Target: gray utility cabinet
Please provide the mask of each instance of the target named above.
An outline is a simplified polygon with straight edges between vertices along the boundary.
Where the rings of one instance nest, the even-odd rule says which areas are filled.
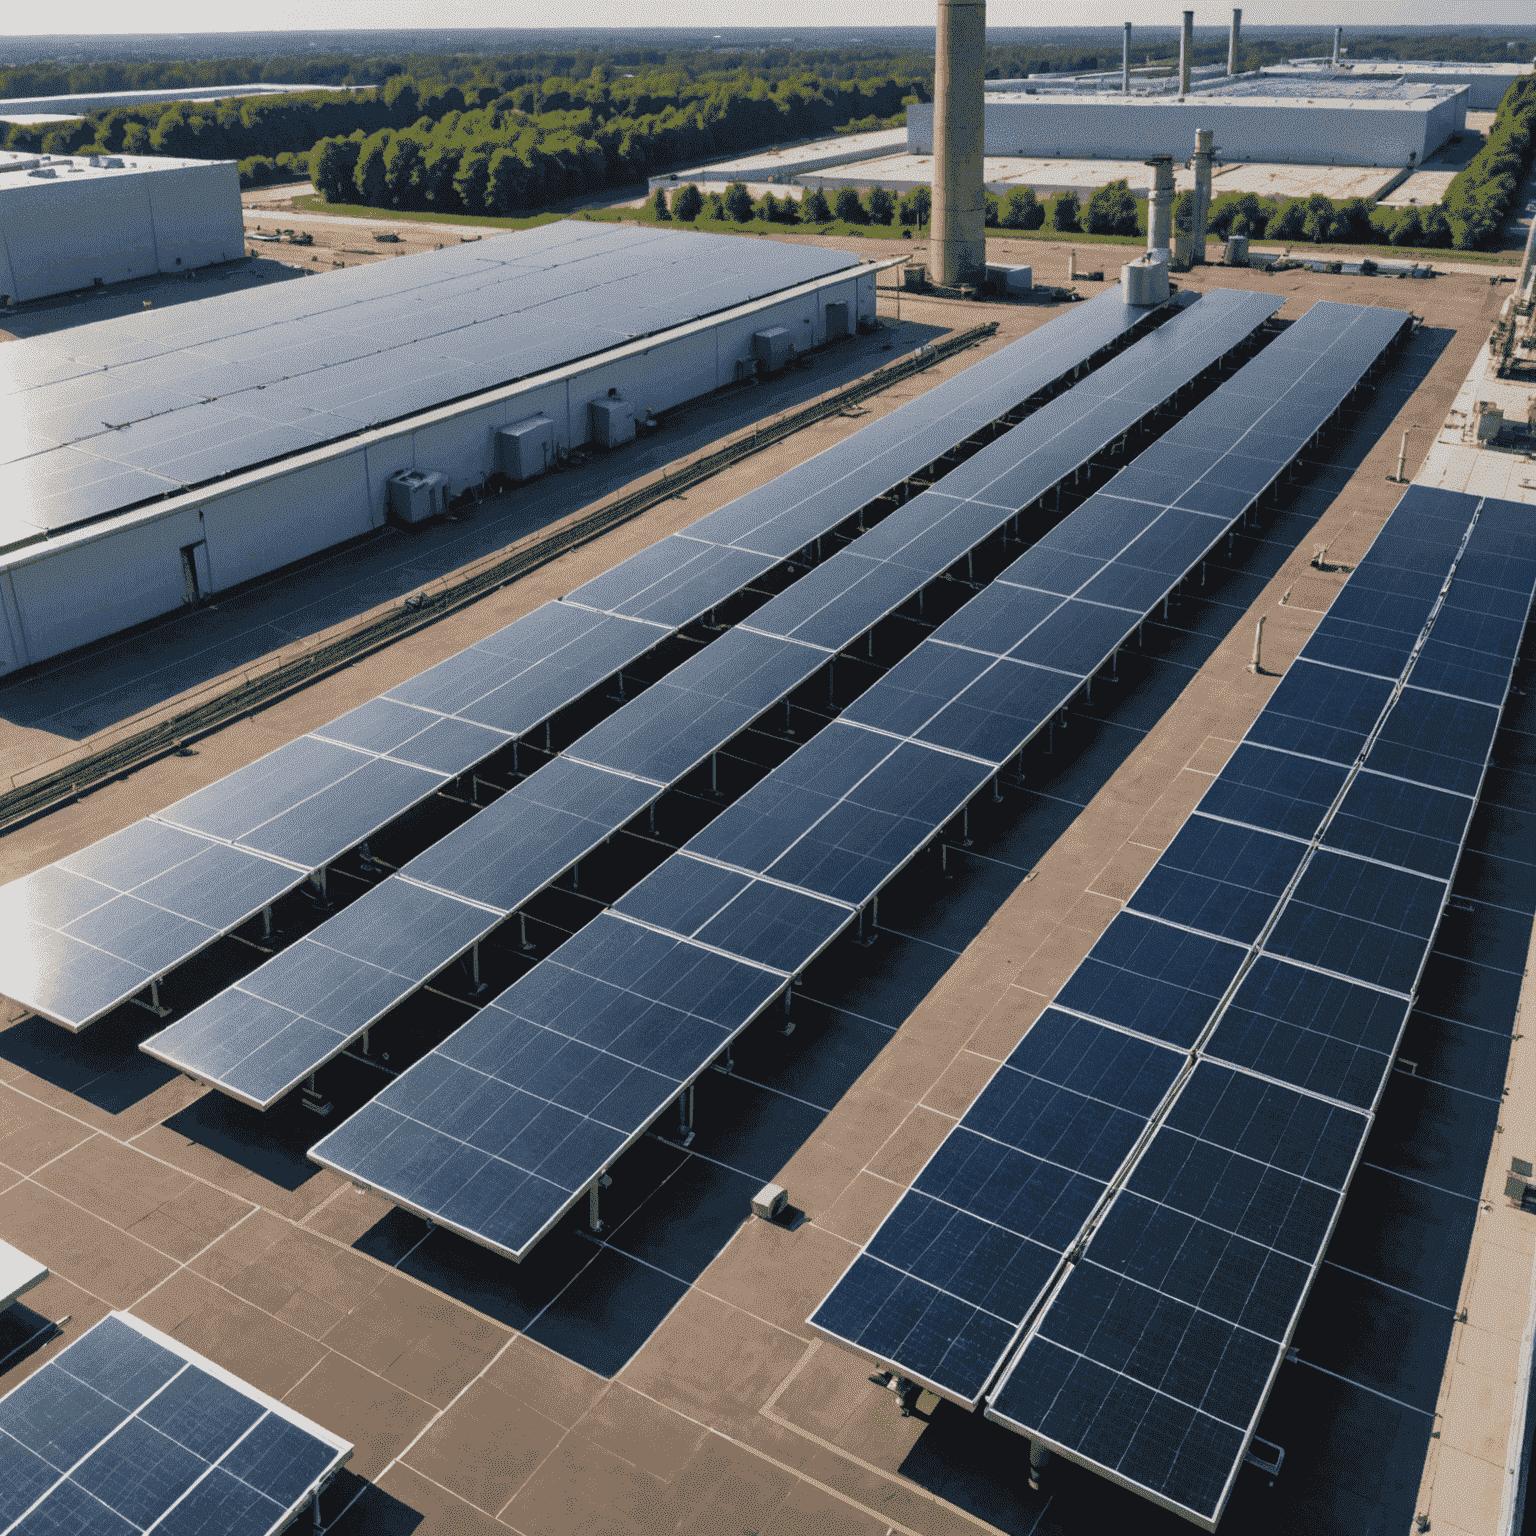
[[[632,442],[636,436],[634,404],[611,394],[608,398],[591,401],[590,409],[591,436],[594,443],[601,448],[610,449]]]
[[[497,464],[501,472],[514,482],[522,482],[542,474],[549,468],[554,456],[554,426],[550,417],[534,416],[498,429],[496,433]]]
[[[828,341],[852,335],[854,329],[849,305],[845,300],[825,304],[825,334]]]
[[[779,326],[753,332],[753,354],[765,372],[775,372],[781,370],[793,356],[795,350],[791,333],[787,327]]]
[[[448,477],[441,472],[407,469],[392,474],[388,480],[388,514],[391,521],[407,526],[421,523],[448,511]]]

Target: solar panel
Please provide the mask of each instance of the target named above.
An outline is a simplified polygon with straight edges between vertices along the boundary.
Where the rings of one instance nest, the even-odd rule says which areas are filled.
[[[1491,731],[1451,744],[1456,708],[1492,709],[1411,686],[1444,614],[1460,636],[1469,605],[1459,572],[1466,559],[1508,540],[1511,559],[1536,549],[1510,506],[1464,496],[1462,528],[1443,516],[1448,505],[1409,493],[1404,504],[1420,533],[1409,556],[1392,520],[1369,556],[1368,593],[1384,590],[1383,575],[1398,569],[1422,614],[1421,637],[1319,821],[1298,874],[1233,977],[1240,983],[1213,1008],[1208,988],[1194,1005],[1196,1069],[1158,1121],[1135,1165],[992,1394],[988,1415],[1059,1449],[1209,1529],[1218,1522],[1336,1218],[1408,1017],[1416,984],[1435,936],[1485,766]],[[1507,688],[1522,627],[1512,618],[1477,628],[1479,672]],[[1307,730],[1278,688],[1265,715],[1279,704],[1299,728],[1292,750],[1307,752]],[[1231,778],[1229,797],[1244,794],[1257,761],[1249,751]],[[1409,751],[1431,776],[1416,783],[1381,768],[1401,766]],[[1438,545],[1445,568],[1431,590],[1420,551]],[[1317,784],[1292,805],[1301,821],[1317,812]],[[1412,622],[1409,606],[1390,607],[1393,623]],[[1319,718],[1309,728],[1333,740],[1333,726]],[[1265,736],[1262,714],[1248,741]]]
[[[470,770],[514,736],[521,736],[650,651],[674,629],[699,617],[762,568],[761,555],[720,549],[699,535],[702,523],[685,536],[641,552],[565,602],[549,603],[284,749],[172,808],[172,819],[192,819],[227,841],[249,831],[262,806],[281,809],[247,846],[318,871],[336,853],[363,840],[449,777]],[[797,536],[784,555],[832,529],[964,440],[1148,326],[1153,315],[1124,305],[1115,291],[1074,310],[983,360],[800,467],[704,519],[716,537],[777,519],[788,499]],[[219,936],[198,906],[176,944],[162,925],[148,951],[119,955],[91,949],[59,929],[31,920],[23,943],[0,958],[0,993],[68,1027],[81,1029]],[[301,791],[324,792],[365,767],[386,793],[374,801],[355,777],[327,803],[312,804]],[[590,597],[596,607],[637,602],[653,616],[634,619],[577,605]],[[131,355],[141,357],[142,332],[122,337]],[[917,421],[929,422],[925,446],[914,450]],[[224,927],[226,932],[267,904],[260,901]],[[13,380],[31,378],[25,366],[12,366]],[[182,364],[150,348],[173,371]],[[209,315],[209,335],[224,335]],[[684,562],[696,544],[704,553]]]
[[[169,1536],[194,1536],[214,1530],[264,1536],[282,1530],[352,1455],[352,1446],[129,1314],[114,1311],[0,1399],[0,1533],[66,1532],[110,1536],[151,1529]]]

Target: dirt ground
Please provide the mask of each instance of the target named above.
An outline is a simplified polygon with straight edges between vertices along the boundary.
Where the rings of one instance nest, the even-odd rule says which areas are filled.
[[[1301,501],[1213,566],[1212,599],[1178,609],[1153,638],[1143,674],[1071,730],[1055,776],[973,821],[974,848],[951,854],[949,882],[927,867],[889,900],[888,929],[872,949],[835,949],[809,979],[795,1036],[748,1032],[733,1075],[706,1074],[691,1149],[647,1138],[616,1168],[602,1243],[566,1226],[517,1267],[396,1209],[304,1158],[323,1125],[294,1106],[259,1116],[164,1069],[136,1049],[157,1024],[146,1015],[110,1019],[78,1037],[29,1017],[0,1029],[0,1236],[50,1265],[54,1274],[0,1325],[0,1392],[11,1388],[111,1308],[128,1309],[357,1444],[356,1458],[323,1501],[327,1528],[338,1533],[702,1533],[706,1536],[941,1536],[1115,1529],[1089,1496],[1031,1495],[1020,1472],[1021,1441],[924,1397],[908,1419],[863,1360],[814,1338],[804,1321],[989,1074],[1090,947],[1225,761],[1344,578],[1308,566],[1315,542],[1352,564],[1400,496],[1391,474],[1403,424],[1442,419],[1505,297],[1479,274],[1416,282],[1211,269],[1191,275],[1190,287],[1246,286],[1284,295],[1289,319],[1325,298],[1412,308],[1426,319],[1407,355],[1361,408],[1340,457],[1311,467]],[[415,637],[0,840],[6,879],[89,843],[366,699],[797,462],[976,358],[974,351],[870,403],[866,416],[821,424]],[[1003,342],[1049,317],[1042,309],[903,299],[902,322],[941,330],[997,316]],[[304,260],[388,260],[355,233],[265,208],[247,218],[312,230]],[[791,1229],[747,1218],[748,1196],[768,1179],[784,1184],[805,1219]],[[382,1084],[379,1066],[343,1059],[328,1090],[343,1113]],[[1064,278],[1066,251],[1020,244],[1042,281]],[[402,1056],[434,1026],[425,1015],[398,1025]],[[1264,673],[1247,671],[1255,621],[1266,618]],[[1140,1529],[1166,1529],[1146,1506],[1131,1506]],[[414,248],[431,247],[445,232],[421,226]]]

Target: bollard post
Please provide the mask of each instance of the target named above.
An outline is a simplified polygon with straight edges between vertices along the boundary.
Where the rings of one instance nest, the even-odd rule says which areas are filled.
[[[1251,674],[1262,674],[1261,657],[1261,648],[1265,617],[1260,617],[1257,622],[1251,663],[1247,669]]]

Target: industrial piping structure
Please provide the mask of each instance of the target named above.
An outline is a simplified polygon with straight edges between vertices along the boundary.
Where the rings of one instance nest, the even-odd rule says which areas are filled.
[[[1241,8],[1234,8],[1232,13],[1227,70],[1228,77],[1235,76],[1238,72],[1237,62],[1242,14]]]
[[[1194,10],[1185,10],[1182,14],[1182,26],[1180,42],[1179,71],[1179,96],[1184,97],[1190,94],[1192,63],[1194,47]]]
[[[1214,132],[1210,129],[1196,129],[1196,148],[1193,158],[1194,184],[1194,203],[1192,216],[1190,262],[1203,264],[1206,259],[1207,229],[1212,190],[1212,170],[1214,150]]]
[[[934,163],[931,243],[939,282],[946,287],[981,282],[986,267],[985,200],[983,184],[985,0],[939,0],[934,101]]]
[[[1167,264],[1172,261],[1171,218],[1175,187],[1172,155],[1158,154],[1143,162],[1154,169],[1153,185],[1149,197],[1148,228],[1148,256]]]
[[[1336,26],[1335,30],[1332,57],[1332,68],[1337,70],[1340,66],[1342,49],[1342,26]]]

